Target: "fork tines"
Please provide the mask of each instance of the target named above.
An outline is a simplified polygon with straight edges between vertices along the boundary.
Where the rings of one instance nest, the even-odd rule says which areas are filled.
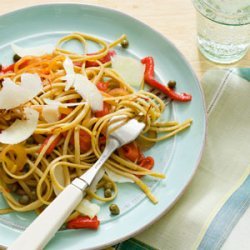
[[[166,105],[168,105],[171,101],[171,99],[159,90],[154,88],[150,88],[152,89],[148,89],[150,90],[148,91],[152,93],[161,99],[164,103]]]

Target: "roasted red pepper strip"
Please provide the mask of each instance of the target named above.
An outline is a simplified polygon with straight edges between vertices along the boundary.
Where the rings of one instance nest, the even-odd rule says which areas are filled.
[[[138,160],[138,164],[142,167],[148,170],[151,170],[153,168],[154,164],[154,158],[150,156],[144,157],[142,154],[142,157]],[[143,175],[134,175],[139,178],[143,177]]]
[[[106,136],[102,135],[99,137],[99,147],[105,146],[106,144]]]
[[[69,229],[94,229],[94,230],[98,229],[100,222],[96,215],[95,217],[91,219],[87,216],[78,216],[78,217],[68,222],[66,226]]]
[[[108,90],[109,84],[108,82],[101,82],[101,81],[97,83],[96,86],[100,91],[106,92]]]
[[[103,110],[97,111],[94,112],[95,117],[102,117],[110,113],[111,106],[110,105],[110,104],[104,102],[103,105]]]
[[[80,62],[73,62],[74,66],[81,67],[82,67],[82,64],[84,63]]]
[[[146,66],[145,68],[144,79],[146,83],[155,88],[160,90],[162,92],[168,96],[172,99],[176,101],[185,102],[191,101],[192,97],[190,94],[184,93],[178,93],[172,89],[167,86],[165,86],[156,80],[154,78],[154,59],[151,57],[146,57],[140,60]]]
[[[7,66],[2,68],[2,70],[0,70],[0,72],[4,73],[4,74],[8,72],[13,72],[14,70],[15,64],[17,63],[12,63],[14,64],[11,64]],[[22,68],[28,65],[29,61],[30,60],[26,60],[25,62],[24,60],[20,66],[22,66]]]
[[[84,130],[80,130],[79,132],[79,136],[80,150],[81,153],[84,153],[90,150],[91,146],[91,136],[85,131]],[[70,144],[74,146],[74,135],[72,135],[72,137],[70,139]]]
[[[2,68],[1,72],[5,74],[5,73],[9,72],[13,72],[14,70],[15,63],[14,63],[10,65]]]
[[[53,142],[51,144],[45,153],[46,154],[50,154],[52,153],[54,149],[57,145],[61,139],[61,135],[57,136]],[[51,136],[48,136],[44,141],[39,150],[38,149],[39,154],[42,150],[47,144]]]
[[[141,153],[139,148],[137,144],[135,143],[137,142],[132,142],[123,146],[119,149],[124,157],[125,157],[131,161],[134,162],[139,161],[137,160],[141,157]]]
[[[103,63],[103,64],[108,62],[111,61],[111,57],[117,54],[116,53],[116,52],[112,50],[110,51],[108,51],[107,55],[106,55],[98,60],[102,63]],[[93,61],[86,61],[85,65],[86,69],[88,67],[96,67],[100,65],[97,62]],[[78,67],[81,67],[83,63],[81,62],[74,62],[74,65]],[[86,55],[95,55],[98,53],[89,53]]]
[[[142,160],[139,165],[144,168],[150,170],[152,169],[154,165],[154,161],[153,157],[149,156],[148,156],[143,159]]]
[[[103,57],[98,60],[102,63],[103,63],[103,64],[111,61],[111,57],[115,55],[117,53],[114,51],[108,51],[108,53]],[[96,67],[100,65],[97,62],[93,61],[86,61],[86,67]],[[89,55],[94,55],[97,53],[89,53],[91,54],[86,54]]]

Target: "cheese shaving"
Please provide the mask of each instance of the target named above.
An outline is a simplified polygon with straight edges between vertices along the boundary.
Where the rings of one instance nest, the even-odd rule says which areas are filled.
[[[95,111],[99,111],[103,109],[103,97],[102,95],[96,86],[90,81],[87,78],[80,74],[76,74],[75,77],[74,87],[77,92],[78,93],[88,102],[91,107],[92,110]]]
[[[46,104],[51,105],[57,105],[59,107],[72,107],[86,104],[88,102],[84,102],[68,103],[62,103],[56,100],[52,100],[47,98],[45,98],[43,99]]]
[[[6,144],[16,144],[21,142],[27,139],[32,135],[35,130],[37,126],[39,115],[39,114],[36,110],[29,108],[25,108],[24,111],[24,115],[25,113],[26,120],[16,120],[11,126],[4,130],[0,133],[0,142]]]
[[[113,57],[112,58],[112,68],[117,71],[119,75],[123,78],[124,81],[132,86],[137,87],[139,87],[144,77],[145,65],[143,64],[139,61],[133,58],[117,55]]]
[[[15,44],[12,44],[11,47],[14,52],[15,53],[21,57],[28,56],[41,56],[46,54],[50,54],[54,51],[55,47],[53,45],[49,44],[47,44],[35,47],[29,48],[25,48]]]
[[[55,177],[57,181],[61,186],[65,186],[65,180],[63,171],[63,167],[61,166],[57,166],[54,171]],[[56,195],[58,196],[61,192],[61,190],[52,182],[53,189]]]
[[[2,84],[3,86],[0,92],[0,109],[4,109],[8,110],[14,108],[15,108],[29,101],[39,94],[42,90],[42,83],[40,77],[36,74],[32,74],[26,73],[21,75],[21,82],[19,85],[17,84],[9,78],[5,78]]]
[[[60,118],[60,114],[58,105],[44,105],[42,111],[42,115],[45,121],[49,123],[57,122]]]
[[[74,71],[74,67],[73,63],[69,57],[66,57],[66,58],[63,63],[63,67],[64,67],[66,73],[65,78],[66,82],[65,91],[69,90],[73,85],[75,80],[75,75],[76,75]]]
[[[76,210],[82,214],[83,215],[88,216],[92,219],[93,218],[97,215],[100,210],[100,207],[96,204],[92,203],[88,200],[87,199],[83,199],[81,203],[77,206]]]

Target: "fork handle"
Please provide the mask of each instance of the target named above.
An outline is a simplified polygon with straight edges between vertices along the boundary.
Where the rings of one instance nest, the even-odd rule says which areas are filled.
[[[50,205],[45,209],[17,239],[11,246],[6,249],[11,250],[34,250],[43,249],[49,241],[55,234],[65,220],[71,213],[80,202],[83,198],[83,191],[72,184],[71,184],[66,187]],[[87,184],[82,184],[86,186],[81,188],[85,189],[87,187]]]
[[[49,241],[55,234],[65,220],[71,213],[80,202],[83,198],[83,192],[91,183],[99,170],[104,163],[116,148],[120,146],[120,142],[113,138],[110,138],[107,143],[107,144],[103,153],[96,163],[84,174],[79,178],[77,178],[61,192],[55,200],[45,209],[17,239],[7,250],[34,250],[43,249]]]

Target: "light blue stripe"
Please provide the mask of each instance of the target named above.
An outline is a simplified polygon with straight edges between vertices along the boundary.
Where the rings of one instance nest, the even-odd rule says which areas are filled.
[[[227,201],[217,214],[210,225],[200,244],[198,248],[200,250],[219,250],[222,246],[228,237],[234,227],[247,209],[250,205],[250,176],[248,176],[244,183],[237,189]]]

